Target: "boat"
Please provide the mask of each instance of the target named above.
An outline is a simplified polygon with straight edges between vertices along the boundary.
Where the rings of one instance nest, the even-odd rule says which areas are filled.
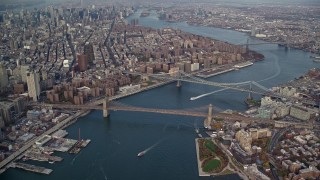
[[[320,62],[320,59],[313,59],[314,62]]]
[[[49,161],[50,164],[54,164],[56,162],[54,161]]]
[[[319,59],[320,59],[320,56],[310,56],[310,58]]]
[[[92,140],[88,139],[84,141],[82,141],[81,146],[82,147],[86,147],[91,141]]]
[[[195,129],[196,133],[199,133],[199,129],[197,128]]]
[[[144,155],[145,155],[146,152],[144,151],[141,152],[137,154],[139,155],[136,156],[141,157]]]

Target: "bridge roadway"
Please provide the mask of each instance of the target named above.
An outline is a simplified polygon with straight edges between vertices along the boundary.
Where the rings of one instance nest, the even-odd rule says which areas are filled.
[[[301,41],[301,43],[287,42],[289,43],[285,42],[275,42],[269,41],[271,42],[266,42],[254,43],[238,44],[236,45],[239,46],[245,46],[249,45],[247,46],[257,45],[272,44],[276,44],[285,46],[288,45],[294,45],[309,44],[313,44],[313,42],[306,42],[302,43]]]
[[[185,73],[180,71],[174,73],[179,73],[182,75],[186,76],[185,78],[181,76],[177,77],[173,76],[170,76],[166,74],[145,74],[137,72],[134,72],[124,71],[124,73],[135,75],[143,75],[152,77],[157,79],[175,81],[181,81],[198,84],[202,84],[212,86],[219,87],[227,89],[236,90],[236,91],[252,93],[256,94],[265,95],[271,96],[277,98],[284,98],[293,101],[299,101],[305,104],[312,105],[314,106],[317,105],[314,101],[310,100],[297,98],[298,97],[280,95],[279,93],[264,90],[267,88],[262,88],[264,89],[263,93],[256,90],[244,88],[239,87],[239,85],[244,83],[221,83],[209,81],[199,78],[195,77],[190,74]],[[257,83],[254,84],[257,86],[262,86]]]
[[[169,76],[168,75],[164,76],[163,74],[145,74],[137,72],[127,72],[127,71],[123,73],[125,73],[135,75],[143,75],[152,77],[158,79],[164,80],[179,81],[179,80],[181,81],[198,84],[202,84],[212,86],[224,88],[239,91],[257,94],[261,94],[262,95],[266,93],[264,92],[258,92],[250,89],[242,88],[239,87],[228,83],[220,83],[208,81],[199,78],[193,77],[190,74],[188,78],[179,77]]]
[[[108,110],[120,111],[124,111],[145,112],[153,113],[166,114],[177,115],[186,116],[203,117],[207,118],[208,114],[206,113],[193,111],[179,110],[166,109],[146,108],[141,107],[125,106],[114,106],[110,105],[112,106],[108,106]],[[233,122],[237,121],[241,121],[249,123],[256,122],[260,122],[272,124],[275,122],[273,120],[258,118],[246,117],[238,114],[220,113],[219,113],[212,116],[213,118],[222,119],[225,121]],[[103,110],[103,106],[89,105],[81,105],[61,104],[32,104],[30,105],[37,106],[48,107],[52,108],[63,109],[73,109],[92,110]]]

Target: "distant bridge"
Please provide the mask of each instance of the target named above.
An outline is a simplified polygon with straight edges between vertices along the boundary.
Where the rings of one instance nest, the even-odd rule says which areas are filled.
[[[286,99],[292,101],[299,101],[305,104],[314,106],[317,105],[312,99],[304,99],[296,97],[290,96],[286,96],[272,91],[260,84],[254,81],[250,81],[231,83],[223,83],[208,81],[204,79],[196,77],[191,74],[189,74],[179,70],[174,72],[161,74],[147,74],[138,72],[124,71],[123,73],[134,75],[146,76],[162,80],[170,80],[177,81],[177,86],[180,87],[182,81],[186,82],[206,85],[211,86],[220,87],[224,89],[216,91],[216,92],[229,89],[238,91],[251,93],[263,95],[268,95],[268,96],[280,99]]]
[[[290,42],[292,43],[280,42],[262,42],[258,43],[254,43],[238,44],[238,46],[256,45],[260,45],[269,44],[276,44],[284,46],[289,45],[293,45],[308,44],[313,44],[310,42],[298,43]]]
[[[288,47],[290,46],[288,45],[296,45],[311,44],[315,44],[312,42],[285,42],[281,41],[275,42],[269,41],[271,42],[264,41],[266,42],[252,43],[249,42],[250,40],[248,37],[247,42],[248,43],[242,44],[238,44],[238,46],[246,46],[247,51],[250,48],[248,48],[249,46],[258,45],[273,44],[277,44],[281,46]]]

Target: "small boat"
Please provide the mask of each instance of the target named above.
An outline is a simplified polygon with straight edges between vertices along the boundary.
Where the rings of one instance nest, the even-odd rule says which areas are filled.
[[[320,59],[320,56],[310,56],[310,58],[319,59]]]
[[[50,164],[54,164],[55,161],[49,161]]]
[[[144,155],[145,155],[146,152],[144,151],[141,152],[137,154],[139,155],[136,156],[141,157]]]
[[[196,127],[195,131],[198,135],[199,132],[199,129],[197,128]]]

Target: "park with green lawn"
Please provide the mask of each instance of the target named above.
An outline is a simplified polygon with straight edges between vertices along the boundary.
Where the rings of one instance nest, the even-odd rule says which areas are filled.
[[[227,165],[228,163],[228,159],[226,155],[215,145],[211,139],[199,139],[197,140],[199,151],[199,158],[201,162],[201,167],[203,172],[213,174],[222,172]]]

